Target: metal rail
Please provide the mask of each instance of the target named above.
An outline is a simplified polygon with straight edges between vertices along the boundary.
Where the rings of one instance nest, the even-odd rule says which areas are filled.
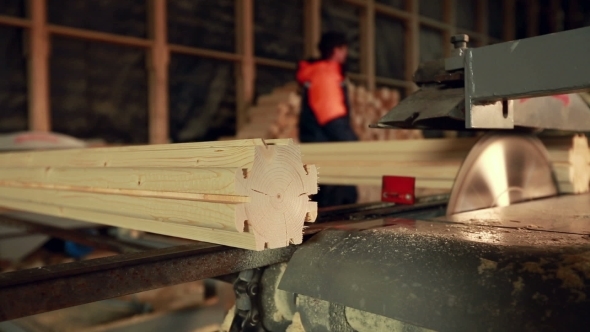
[[[295,250],[295,247],[261,251],[234,249],[214,245],[199,243],[199,244],[153,250],[135,253],[122,254],[109,257],[0,274],[0,321],[10,320],[31,315],[116,297],[162,287],[229,274],[245,270],[288,261]]]

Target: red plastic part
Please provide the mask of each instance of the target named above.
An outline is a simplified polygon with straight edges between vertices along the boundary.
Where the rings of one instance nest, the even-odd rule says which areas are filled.
[[[415,202],[415,177],[387,176],[383,176],[382,181],[382,191],[381,198],[383,202],[389,202],[393,203],[402,204],[413,205]]]

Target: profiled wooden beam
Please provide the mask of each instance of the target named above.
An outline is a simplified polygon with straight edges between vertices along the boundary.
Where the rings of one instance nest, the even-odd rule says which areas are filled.
[[[46,14],[47,16],[46,0],[29,0],[28,6],[31,19],[31,25],[28,51],[28,94],[29,104],[28,108],[29,122],[29,130],[38,131],[51,131],[49,92],[49,39]]]
[[[419,65],[419,54],[420,50],[419,35],[419,0],[406,0],[406,8],[411,15],[406,24],[405,40],[406,56],[406,66],[405,79],[408,81],[413,81],[413,75]],[[417,87],[413,86],[406,89],[406,93],[409,94],[415,91]]]
[[[237,129],[241,128],[247,121],[246,109],[252,104],[254,100],[255,78],[255,71],[256,69],[254,51],[254,5],[253,0],[235,0],[236,24],[236,40],[237,50],[241,57],[241,61],[236,71],[237,97]]]
[[[14,17],[6,15],[0,15],[0,25],[10,26],[17,27],[26,28],[30,28],[31,26],[31,21],[28,19],[24,18]]]
[[[169,51],[167,43],[166,4],[166,0],[150,0],[149,25],[149,35],[154,40],[148,57],[149,95],[149,142],[152,144],[160,144],[167,143],[169,139],[169,114],[168,77]]]
[[[304,5],[304,22],[303,20],[304,28],[304,52],[306,57],[319,57],[319,51],[317,47],[321,37],[321,0],[305,0]]]
[[[375,47],[375,0],[367,0],[365,5],[362,9],[361,24],[361,71],[367,78],[367,88],[372,91],[376,89],[376,79],[375,74],[376,70]]]
[[[80,220],[232,246],[259,250],[302,243],[304,221],[313,222],[317,215],[317,205],[309,200],[309,195],[317,194],[317,169],[312,165],[302,165],[300,148],[290,140],[268,140],[254,139],[248,140],[87,149],[76,149],[2,154],[0,158],[0,207]]]

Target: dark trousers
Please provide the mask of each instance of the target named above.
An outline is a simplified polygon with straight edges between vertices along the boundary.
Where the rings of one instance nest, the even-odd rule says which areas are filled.
[[[313,200],[317,202],[319,208],[342,205],[351,204],[357,203],[358,195],[356,186],[323,185],[320,184],[318,194],[312,197],[312,201]]]

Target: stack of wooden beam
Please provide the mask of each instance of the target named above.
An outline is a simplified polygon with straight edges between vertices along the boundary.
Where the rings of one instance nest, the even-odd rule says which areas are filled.
[[[361,142],[339,143],[305,144],[301,146],[304,162],[314,164],[319,168],[319,184],[370,186],[377,187],[381,185],[382,176],[387,175],[406,176],[415,177],[417,189],[440,190],[451,190],[457,173],[464,159],[476,142],[477,138],[447,138],[445,139],[408,140],[381,142]],[[569,136],[557,138],[542,138],[547,149],[560,193],[582,193],[590,191],[590,152],[586,136]]]
[[[370,142],[303,144],[301,146],[304,162],[314,162],[319,169],[319,184],[350,185],[363,185],[380,186],[383,175],[391,175],[416,177],[416,188],[451,189],[456,175],[463,160],[477,140],[470,138],[455,138],[453,139],[428,139]]]
[[[362,86],[356,86],[350,83],[348,87],[351,110],[351,124],[353,129],[361,141],[394,140],[423,138],[421,130],[386,130],[380,129],[378,130],[369,128],[369,125],[377,123],[380,119],[398,104],[400,99],[400,95],[398,90],[385,88],[381,88],[376,91],[368,91]]]
[[[303,166],[299,147],[290,140],[277,140],[266,142],[261,139],[145,146],[9,153],[0,155],[0,207],[80,220],[90,222],[249,249],[275,248],[301,242],[304,221],[313,222],[317,214],[316,202],[309,202],[309,195],[317,193],[317,173],[313,165]]]
[[[590,152],[587,137],[582,135],[577,135],[572,138],[568,137],[548,138],[542,138],[543,142],[547,149],[552,163],[555,177],[558,183],[560,193],[584,193],[590,191]]]
[[[254,138],[266,138],[270,139],[285,138],[298,139],[299,116],[301,107],[301,97],[297,92],[297,84],[290,83],[283,87],[275,89],[271,94],[259,97],[255,106],[248,109],[249,122],[237,132],[237,138],[241,139]],[[361,141],[405,139],[417,139],[423,137],[421,130],[380,130],[370,129],[368,125],[376,123],[384,115],[397,105],[400,99],[399,92],[393,89],[383,88],[373,92],[366,90],[363,86],[348,85],[349,94],[351,126]]]
[[[298,86],[292,83],[279,88],[274,89],[272,93],[258,98],[255,106],[249,108],[247,112],[249,120],[247,124],[237,132],[237,139],[261,138],[270,139],[287,138],[298,139],[298,121],[301,99],[297,92]]]

